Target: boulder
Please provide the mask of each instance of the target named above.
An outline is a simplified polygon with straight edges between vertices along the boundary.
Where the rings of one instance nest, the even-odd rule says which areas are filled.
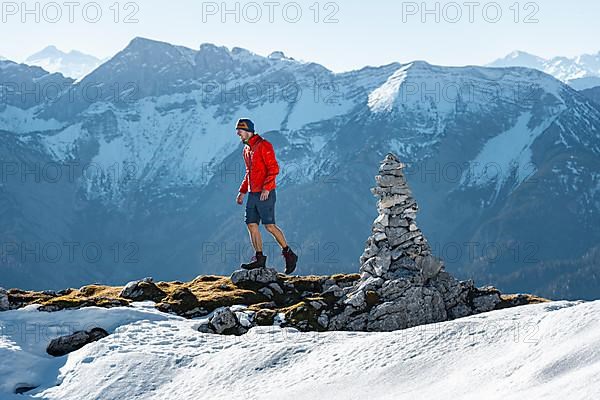
[[[400,329],[404,329],[425,324],[443,321],[447,320],[447,315],[442,297],[438,292],[426,287],[411,287],[399,298],[393,301],[385,302],[373,308],[369,315],[369,319],[367,330],[372,331],[392,331]]]
[[[241,288],[255,289],[266,286],[270,284],[279,282],[278,272],[274,269],[270,268],[258,268],[253,270],[236,270],[231,276],[231,280],[233,284]]]
[[[257,312],[234,306],[230,307],[221,307],[215,310],[209,318],[204,320],[198,325],[197,330],[203,333],[213,333],[225,335],[240,335],[244,334],[251,328],[264,321],[264,313],[257,317]]]
[[[140,280],[129,282],[121,291],[119,296],[128,299],[135,301],[151,301],[158,302],[166,297],[166,293],[156,286],[153,281],[154,278],[148,277]]]
[[[216,309],[213,314],[209,320],[210,325],[216,333],[221,334],[225,333],[230,332],[236,328],[239,322],[234,312],[228,307],[221,307],[223,308]]]
[[[60,357],[70,353],[79,349],[90,343],[97,341],[109,335],[103,328],[94,328],[89,331],[79,331],[69,335],[60,337],[52,340],[46,350],[49,355],[56,357]]]
[[[273,291],[268,287],[264,287],[258,290],[258,292],[269,299],[272,299],[274,295]]]
[[[197,327],[198,332],[207,333],[215,333],[223,335],[242,335],[247,332],[252,327],[257,325],[257,312],[244,309],[240,310],[236,310],[235,307],[220,307],[214,311],[210,318],[203,319]]]
[[[207,310],[204,309],[199,302],[198,298],[193,294],[189,288],[185,287],[180,287],[175,290],[166,297],[159,303],[156,306],[157,309],[163,312],[171,313],[191,318],[201,316],[208,314]]]

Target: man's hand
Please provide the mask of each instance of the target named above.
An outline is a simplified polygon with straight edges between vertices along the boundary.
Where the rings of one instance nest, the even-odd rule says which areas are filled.
[[[242,193],[238,193],[236,200],[236,201],[238,205],[242,205],[243,204],[244,196],[246,194]]]
[[[268,190],[262,190],[260,198],[261,201],[266,201],[268,199],[270,191]]]

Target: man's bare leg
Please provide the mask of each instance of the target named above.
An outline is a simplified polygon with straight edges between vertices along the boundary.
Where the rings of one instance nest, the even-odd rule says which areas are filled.
[[[267,224],[263,226],[265,227],[265,229],[272,235],[281,247],[283,249],[287,247],[288,245],[283,232],[282,231],[276,224]]]
[[[283,233],[277,225],[273,224],[266,224],[265,229],[275,238],[282,249],[282,254],[286,260],[286,264],[285,273],[290,274],[295,270],[298,257],[288,246],[287,242]]]
[[[250,237],[251,242],[256,252],[262,252],[263,248],[262,238],[260,233],[259,226],[258,224],[254,223],[249,223],[251,224],[247,224],[247,226]]]

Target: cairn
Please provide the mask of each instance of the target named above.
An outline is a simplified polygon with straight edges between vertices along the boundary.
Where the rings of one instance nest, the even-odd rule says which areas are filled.
[[[333,309],[329,319],[328,330],[391,331],[431,323],[443,321],[494,309],[501,301],[499,291],[493,287],[477,289],[472,280],[459,281],[444,270],[443,262],[432,255],[431,249],[425,237],[416,224],[417,204],[413,198],[403,173],[404,164],[393,154],[387,154],[381,164],[372,193],[378,198],[377,205],[378,215],[372,225],[372,232],[366,242],[366,247],[360,258],[360,279],[351,287],[344,289],[344,294]]]
[[[363,278],[375,277],[387,280],[410,275],[420,272],[427,278],[433,278],[443,267],[442,262],[431,257],[431,249],[425,237],[415,222],[418,206],[408,186],[403,172],[404,164],[399,161],[396,156],[390,153],[384,159],[379,169],[379,173],[376,177],[377,186],[370,191],[378,198],[377,207],[378,215],[372,226],[372,234],[367,240],[365,249],[360,259],[360,271]]]

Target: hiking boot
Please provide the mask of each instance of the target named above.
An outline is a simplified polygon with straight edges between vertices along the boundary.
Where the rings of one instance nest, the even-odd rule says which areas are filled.
[[[286,263],[285,274],[290,274],[295,271],[298,258],[298,257],[289,247],[287,251],[283,250],[282,251],[282,255],[284,258]]]
[[[242,269],[251,270],[259,268],[265,268],[266,266],[266,259],[267,257],[263,255],[256,255],[252,257],[251,262],[246,264],[242,264],[241,267]]]

